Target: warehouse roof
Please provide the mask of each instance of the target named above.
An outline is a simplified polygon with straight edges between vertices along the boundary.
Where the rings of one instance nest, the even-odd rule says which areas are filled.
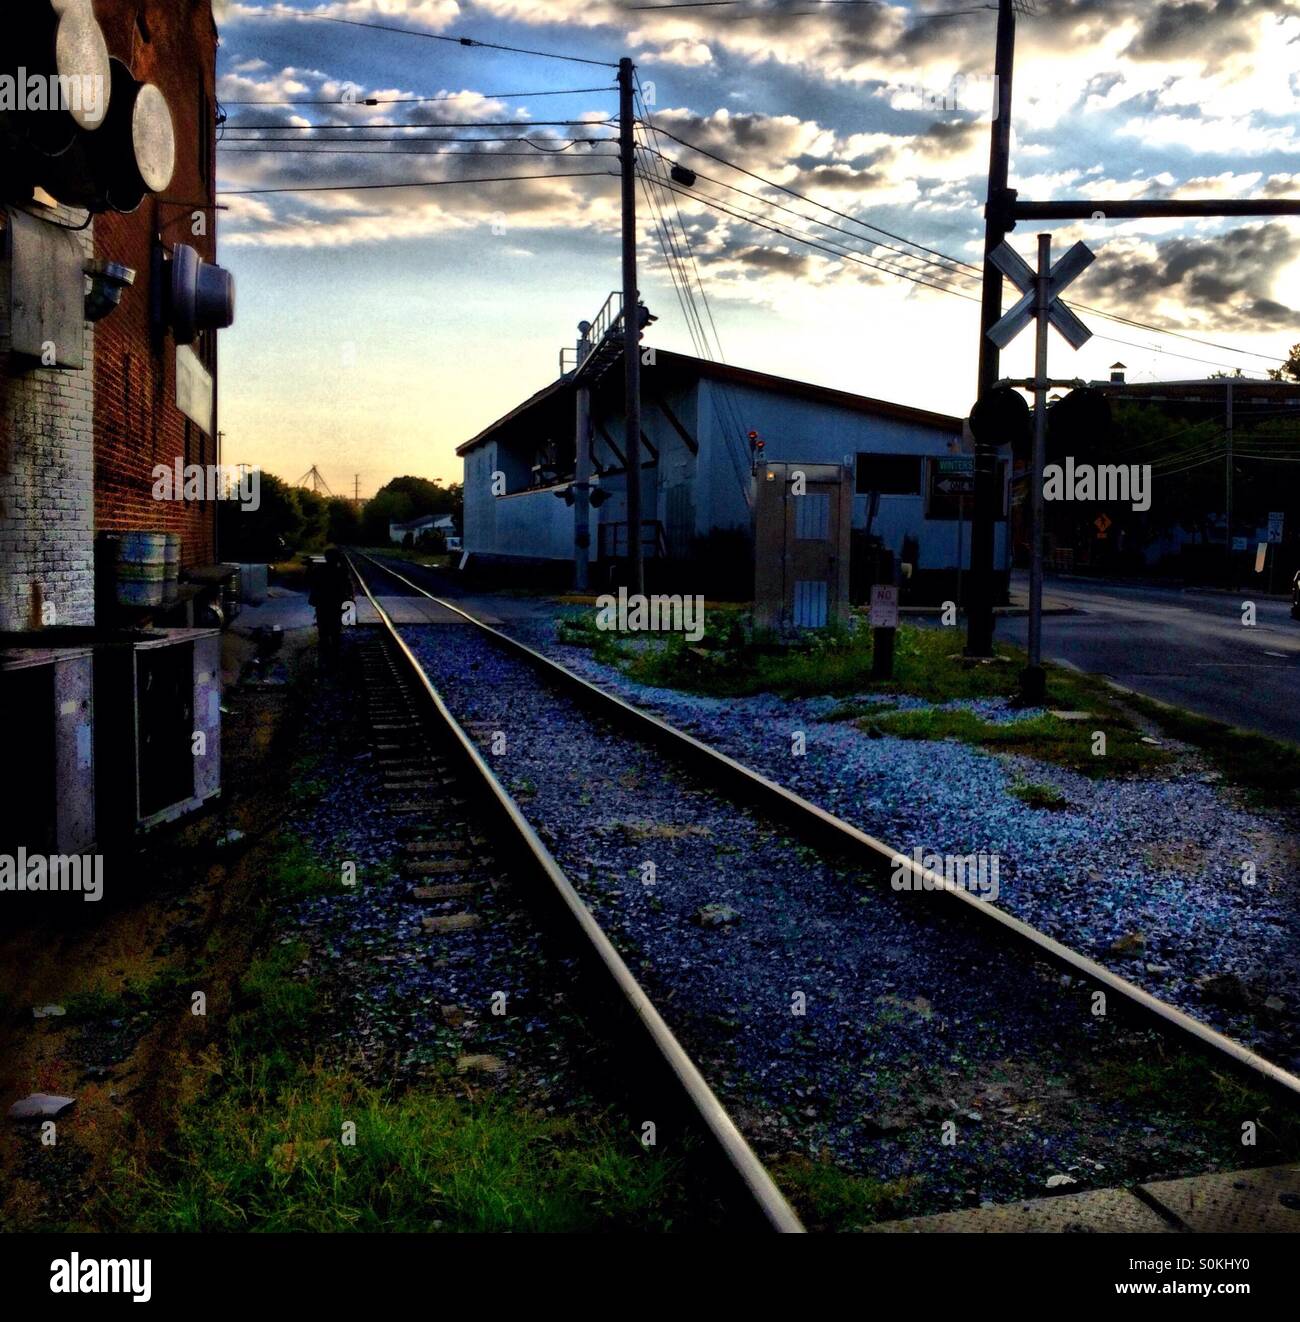
[[[646,371],[674,375],[686,375],[764,390],[876,416],[923,424],[960,434],[963,420],[952,416],[749,369],[718,363],[679,353],[657,350],[655,366]],[[572,378],[566,376],[558,379],[537,392],[458,447],[455,453],[463,455],[488,439],[503,426],[562,392],[573,388]]]

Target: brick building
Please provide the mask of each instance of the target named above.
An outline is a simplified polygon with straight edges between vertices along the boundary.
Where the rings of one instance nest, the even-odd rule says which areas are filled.
[[[97,327],[94,355],[94,513],[96,532],[150,530],[180,533],[182,570],[215,562],[215,505],[208,501],[155,501],[152,496],[154,465],[219,463],[215,425],[216,332],[202,331],[192,348],[213,379],[213,423],[206,431],[177,408],[177,345],[151,331],[154,241],[187,243],[207,262],[216,262],[215,187],[216,120],[215,69],[217,38],[210,0],[96,0],[96,11],[111,54],[129,62],[134,76],[161,89],[171,113],[176,143],[175,172],[163,198],[149,197],[133,214],[106,213],[95,220],[95,256],[133,267],[138,277],[117,311]]]
[[[170,326],[166,299],[176,245],[184,244],[208,264],[216,261],[215,163],[217,34],[210,0],[72,0],[54,7],[49,0],[17,0],[0,21],[8,24],[12,14],[44,16],[81,6],[97,25],[112,66],[109,117],[139,82],[162,93],[173,151],[166,185],[157,193],[139,189],[127,210],[82,195],[82,181],[47,180],[45,162],[24,157],[23,130],[0,115],[0,252],[0,305],[0,631],[95,623],[95,539],[98,534],[143,531],[179,534],[181,569],[189,571],[216,561],[216,510],[212,500],[156,500],[152,473],[156,465],[217,464],[216,329],[199,330],[190,344]],[[34,326],[23,310],[42,303],[79,301],[85,281],[79,269],[96,260],[129,268],[134,278],[110,312],[82,317],[70,305]],[[88,155],[111,137],[113,123],[105,116],[104,127],[84,135]],[[52,301],[49,286],[57,269],[63,289]],[[107,166],[116,189],[120,160]]]
[[[0,401],[0,721],[26,754],[22,782],[0,801],[0,845],[77,852],[172,819],[211,799],[220,789],[220,639],[214,628],[194,628],[221,586],[212,485],[159,492],[155,468],[217,465],[216,336],[233,318],[233,281],[215,263],[216,32],[211,0],[7,0],[0,13]]]

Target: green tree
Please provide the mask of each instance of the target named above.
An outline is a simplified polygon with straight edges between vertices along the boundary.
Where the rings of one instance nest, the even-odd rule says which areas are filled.
[[[329,511],[327,499],[313,491],[299,487],[295,491],[303,518],[303,526],[294,550],[320,551],[327,541]]]
[[[326,535],[328,542],[334,545],[353,545],[361,541],[362,524],[360,515],[355,504],[350,500],[340,497],[332,497],[328,503],[328,518]]]
[[[221,501],[218,505],[219,555],[225,561],[254,562],[277,562],[296,551],[301,543],[306,523],[299,497],[302,493],[271,473],[259,472],[260,502],[256,510],[235,501]]]
[[[1286,360],[1280,368],[1270,370],[1268,374],[1273,381],[1286,381],[1300,383],[1300,341],[1292,346]]]
[[[425,515],[453,514],[459,524],[463,502],[461,484],[442,485],[441,481],[403,475],[386,483],[366,505],[362,515],[362,528],[365,541],[373,545],[388,544],[388,525],[393,522],[406,522]]]

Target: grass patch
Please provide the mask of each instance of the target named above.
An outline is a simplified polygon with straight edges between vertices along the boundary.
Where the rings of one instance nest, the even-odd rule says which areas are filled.
[[[1261,1146],[1252,1151],[1250,1165],[1262,1164],[1262,1159],[1293,1158],[1300,1150],[1300,1119],[1290,1108],[1282,1107],[1269,1094],[1207,1064],[1204,1059],[1159,1043],[1155,1049],[1112,1057],[1087,1072],[1087,1088],[1103,1100],[1122,1103],[1155,1117],[1166,1111],[1184,1125],[1190,1116],[1209,1140],[1219,1141],[1225,1133],[1239,1133],[1243,1119],[1255,1120],[1259,1125]]]
[[[1139,733],[1129,723],[1112,720],[1102,723],[1065,721],[1047,712],[1008,723],[989,722],[967,709],[928,708],[887,714],[873,721],[877,728],[900,738],[931,740],[950,739],[999,751],[1018,753],[1072,769],[1092,777],[1099,778],[1149,770],[1169,760],[1167,751],[1142,743]],[[1102,729],[1106,735],[1106,752],[1103,756],[1093,755],[1093,730]]]
[[[1135,695],[1125,697],[1129,705],[1159,726],[1166,734],[1203,752],[1228,781],[1243,788],[1255,803],[1268,807],[1294,807],[1300,804],[1300,748]]]
[[[625,654],[621,639],[627,639],[632,635],[621,635],[614,631],[597,628],[594,615],[582,614],[561,616],[556,622],[556,640],[563,644],[590,650],[599,663],[616,667],[624,660]]]
[[[240,985],[239,1009],[232,1019],[227,1057],[213,1073],[205,1095],[185,1110],[169,1155],[156,1171],[119,1165],[111,1200],[121,1223],[137,1231],[188,1232],[270,1231],[521,1232],[673,1229],[679,1214],[680,1163],[642,1150],[633,1133],[617,1133],[606,1120],[546,1114],[506,1096],[467,1102],[439,1082],[395,1094],[310,1054],[312,1031],[322,1013],[313,986],[295,975],[305,950],[287,944],[254,963]]]
[[[1009,788],[1009,793],[1031,807],[1046,810],[1061,810],[1069,805],[1063,793],[1053,785],[1036,782],[1018,781]]]
[[[919,1184],[918,1179],[907,1177],[886,1181],[845,1172],[826,1157],[815,1159],[791,1153],[769,1165],[770,1172],[809,1230],[850,1231],[904,1214],[908,1200]]]
[[[337,865],[327,866],[304,838],[290,831],[281,831],[273,843],[266,875],[267,886],[272,896],[282,901],[292,901],[327,894],[344,894],[353,889],[344,885],[341,870]],[[356,882],[361,885],[362,877],[358,869]]]

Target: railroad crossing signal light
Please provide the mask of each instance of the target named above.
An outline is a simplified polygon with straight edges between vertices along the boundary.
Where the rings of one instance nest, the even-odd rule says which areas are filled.
[[[970,430],[978,441],[995,446],[1010,444],[1016,458],[1027,458],[1032,440],[1031,414],[1027,403],[1019,392],[1007,385],[993,388],[983,394],[973,407],[970,416]]]
[[[760,460],[765,449],[765,442],[760,438],[759,433],[755,430],[751,430],[748,434],[752,454]]]
[[[1080,387],[1066,395],[1049,409],[1047,414],[1049,448],[1053,453],[1072,454],[1103,448],[1110,442],[1112,430],[1112,415],[1109,401],[1100,391],[1087,387]]]

